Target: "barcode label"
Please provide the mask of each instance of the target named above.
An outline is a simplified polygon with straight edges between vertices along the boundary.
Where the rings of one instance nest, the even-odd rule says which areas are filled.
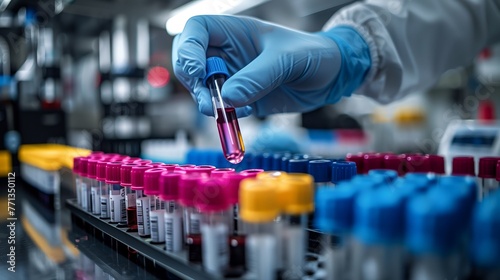
[[[88,211],[89,209],[89,203],[88,199],[89,195],[88,194],[88,188],[86,184],[87,183],[82,182],[81,187],[81,205],[83,209],[83,210]]]
[[[141,199],[137,199],[136,204],[137,220],[138,230],[138,234],[140,235],[144,235],[144,227],[143,212],[142,201]]]
[[[138,234],[141,235],[149,235],[150,233],[150,214],[149,216],[150,210],[150,202],[149,197],[142,197],[136,200],[137,210],[137,214]]]
[[[182,250],[183,243],[182,226],[182,220],[180,211],[172,214],[170,213],[164,213],[165,227],[165,232],[166,250],[170,252],[176,252]]]
[[[172,218],[168,218],[165,220],[166,244],[166,251],[171,252],[172,252],[174,247],[173,240],[173,220]]]
[[[199,234],[201,233],[200,228],[201,219],[201,215],[196,213],[191,213],[190,218],[190,234]]]
[[[101,202],[101,213],[100,217],[104,219],[110,218],[109,217],[108,206],[109,197],[106,195],[102,195],[100,200]]]
[[[158,217],[154,215],[151,215],[151,238],[153,242],[159,242],[158,221]]]
[[[149,201],[150,209],[151,211],[156,210],[156,203],[155,196],[149,196],[148,199],[149,197]]]
[[[99,215],[101,211],[101,204],[98,187],[92,187],[91,190],[92,211],[93,214]]]

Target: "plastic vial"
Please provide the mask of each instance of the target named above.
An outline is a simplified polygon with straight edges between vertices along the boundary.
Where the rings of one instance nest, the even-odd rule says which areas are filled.
[[[307,241],[306,228],[308,224],[308,216],[314,209],[314,189],[312,176],[300,173],[291,174],[289,173],[282,179],[280,179],[277,188],[279,205],[283,215],[283,230],[284,244],[283,248],[285,257],[284,270],[284,278],[289,279],[302,279],[305,262],[306,247]]]
[[[454,157],[452,161],[452,170],[451,174],[457,176],[471,176],[475,177],[476,175],[474,157],[470,156],[462,156],[460,157]]]
[[[106,184],[108,185],[109,193],[110,217],[110,223],[117,224],[121,227],[127,227],[126,216],[125,193],[125,188],[121,184],[120,170],[121,168],[122,162],[108,162],[106,166]]]
[[[321,249],[321,253],[324,259],[325,276],[325,280],[344,280],[349,279],[349,270],[351,241],[350,237],[354,219],[354,202],[357,194],[357,190],[346,183],[333,188],[324,188],[317,190],[316,197],[315,227],[322,232]]]
[[[482,201],[485,197],[489,195],[489,193],[498,188],[498,183],[496,180],[496,168],[497,164],[500,159],[500,157],[484,157],[479,159],[479,168],[478,177],[481,178],[481,184],[479,192],[479,200]]]
[[[197,187],[197,191],[198,195],[195,199],[195,204],[202,214],[201,230],[202,240],[202,263],[205,270],[217,276],[223,276],[229,264],[229,245],[228,240],[229,234],[229,230],[227,221],[232,214],[230,210],[229,205],[225,191],[225,185],[222,179],[207,178],[201,180]]]
[[[226,181],[226,187],[225,191],[227,195],[228,201],[231,206],[233,214],[230,220],[230,227],[232,235],[241,235],[245,233],[243,223],[243,221],[239,219],[239,192],[241,181],[248,178],[255,178],[262,170],[257,170],[260,172],[251,172],[229,173],[225,174],[222,178]]]
[[[155,209],[150,210],[149,214],[150,216],[150,226],[151,244],[163,244],[165,241],[165,235],[164,228],[165,230],[164,219],[164,211],[165,213],[164,201],[161,201],[161,203],[156,203],[161,200],[159,200],[159,180],[161,173],[168,170],[164,168],[152,168],[145,171],[144,176],[144,194],[151,197],[155,197]],[[159,206],[163,206],[163,208]]]
[[[103,219],[109,219],[110,217],[109,194],[108,185],[105,183],[106,179],[106,168],[108,161],[106,160],[102,160],[97,163],[96,168],[96,179],[98,183],[100,195],[100,204],[101,202],[100,210],[101,210],[100,214],[100,218]]]
[[[275,232],[275,225],[274,220],[278,217],[279,211],[277,200],[276,187],[267,182],[255,179],[246,179],[241,182],[240,191],[240,216],[245,223],[245,228],[247,228],[246,247],[246,259],[248,274],[248,279],[265,280],[277,279],[277,259],[281,258],[277,250],[278,242]]]
[[[80,161],[82,157],[74,157],[73,160],[73,177],[75,186],[74,190],[75,190],[77,200],[77,204],[80,206],[82,205],[81,200],[81,183],[82,179],[80,175]]]
[[[120,170],[121,176],[121,184],[125,189],[125,200],[127,221],[127,225],[129,229],[128,232],[137,232],[137,214],[136,201],[137,197],[136,195],[136,191],[131,188],[131,171],[133,167],[140,166],[139,164],[129,163],[123,163]]]
[[[336,185],[343,181],[348,181],[352,179],[357,173],[358,172],[356,171],[360,169],[356,167],[356,162],[346,161],[341,161],[337,162],[332,162],[331,169],[331,180],[332,184]]]
[[[137,223],[137,230],[139,236],[145,238],[149,237],[151,232],[150,225],[150,211],[154,209],[154,197],[150,197],[143,194],[144,188],[144,174],[147,170],[152,168],[148,166],[136,166],[131,168],[131,189],[136,191],[136,201]]]
[[[198,195],[197,190],[199,182],[204,178],[208,178],[207,175],[200,174],[194,173],[196,174],[188,174],[182,175],[179,181],[179,202],[182,207],[183,212],[184,234],[184,239],[188,249],[188,260],[191,262],[202,262],[202,256],[201,252],[202,248],[201,239],[201,224],[202,216],[198,209],[195,206],[194,200]]]
[[[235,169],[231,168],[217,168],[211,171],[210,176],[212,178],[220,178],[222,177],[226,174],[231,173],[235,173]]]
[[[329,160],[310,160],[309,163],[308,168],[308,172],[314,179],[316,189],[320,188],[321,187],[325,187],[332,186],[331,181],[331,175],[332,169],[331,171],[332,162]]]
[[[99,161],[99,159],[89,159],[88,162],[87,167],[88,177],[90,182],[91,198],[91,204],[92,214],[96,215],[100,215],[101,211],[100,190],[98,182],[96,178],[96,174],[97,164]]]
[[[444,279],[453,279],[458,276],[458,272],[457,261],[459,257],[459,233],[457,208],[453,201],[449,199],[438,198],[432,195],[420,195],[410,200],[407,207],[406,245],[409,251],[413,255],[410,274],[410,279],[414,280],[425,279],[431,280]]]
[[[179,183],[180,177],[186,172],[178,170],[180,171],[164,172],[160,175],[159,183],[160,187],[160,198],[165,201],[167,206],[164,213],[165,231],[165,241],[166,245],[165,248],[167,252],[177,252],[182,250],[183,244],[182,219],[182,211],[178,202],[179,196]]]
[[[206,62],[206,70],[207,74],[203,82],[208,87],[212,97],[213,106],[223,152],[226,159],[233,164],[238,164],[243,160],[245,149],[237,117],[235,108],[227,106],[223,101],[221,93],[222,87],[229,75],[226,65],[223,59],[219,57],[209,57]]]
[[[86,176],[88,176],[88,163],[89,157],[85,157],[80,159],[80,169],[81,183],[80,187],[81,193],[80,198],[81,196],[81,206],[84,211],[92,212],[91,205],[90,179]]]

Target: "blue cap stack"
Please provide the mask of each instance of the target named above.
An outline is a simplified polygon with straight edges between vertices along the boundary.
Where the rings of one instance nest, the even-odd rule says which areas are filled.
[[[387,169],[374,169],[372,170],[371,170],[367,173],[371,176],[382,176],[384,179],[386,183],[391,183],[395,181],[398,177],[398,173],[396,171]]]
[[[469,223],[472,214],[473,208],[477,198],[477,186],[475,180],[472,178],[460,176],[444,176],[439,179],[438,185],[429,192],[434,195],[435,195],[439,198],[453,199],[457,205],[459,209],[460,221],[462,222],[462,226],[466,227]]]
[[[262,169],[264,169],[266,171],[273,170],[273,155],[269,153],[266,153],[262,154]]]
[[[435,174],[433,173],[412,172],[411,172],[405,175],[405,178],[412,181],[417,180],[423,181],[424,179],[426,182],[426,184],[430,186],[435,184],[437,182],[437,178]]]
[[[310,162],[309,160],[308,172],[312,177],[313,175],[314,180],[316,183],[321,182],[330,182],[331,178],[331,161],[329,160],[311,160]]]
[[[500,193],[498,190],[497,192],[487,197],[482,203],[478,204],[474,210],[473,218],[472,231],[471,253],[474,263],[481,267],[490,268],[500,268]]]
[[[333,162],[332,165],[331,177],[331,182],[336,184],[341,182],[342,181],[350,180],[350,179],[356,175],[356,164],[353,162],[344,161],[342,162]]]
[[[288,165],[288,171],[286,172],[293,173],[307,173],[308,171],[308,166],[309,160],[307,159],[290,159]]]
[[[229,73],[226,64],[222,58],[218,57],[211,57],[206,60],[206,75],[204,79],[203,78],[203,83],[206,87],[207,86],[206,82],[210,76],[217,74],[222,74],[226,76],[226,78],[229,77]]]
[[[388,186],[390,184],[387,184],[384,177],[378,176],[374,176],[363,174],[365,175],[358,175],[354,176],[350,182],[353,186],[360,188],[362,190],[370,190],[379,188],[384,186]]]
[[[264,169],[262,168],[263,164],[263,155],[260,153],[258,153],[254,155],[253,160],[251,165],[251,169]]]
[[[409,251],[415,254],[423,254],[446,255],[452,252],[457,248],[459,236],[458,231],[458,221],[459,217],[456,205],[452,199],[440,199],[431,195],[424,194],[413,198],[409,201],[407,209],[406,240],[406,244]]]
[[[316,208],[315,213],[315,227],[321,231],[327,233],[343,234],[348,232],[352,229],[354,214],[354,203],[357,192],[355,188],[351,188],[346,182],[340,184],[335,188],[321,188],[317,190],[315,205]]]
[[[285,154],[277,153],[275,154],[273,154],[272,166],[272,170],[281,170],[281,161],[283,156],[285,156]]]
[[[283,156],[281,159],[281,166],[280,170],[283,171],[288,172],[288,168],[289,160],[292,158],[289,156]]]
[[[401,195],[388,188],[382,188],[374,190],[366,191],[359,195],[355,203],[355,223],[354,234],[360,241],[366,244],[374,244],[389,245],[399,243],[403,241],[404,233],[404,201]]]

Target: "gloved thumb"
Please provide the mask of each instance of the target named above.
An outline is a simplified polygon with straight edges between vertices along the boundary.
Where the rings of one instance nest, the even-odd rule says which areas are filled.
[[[235,107],[241,107],[249,105],[260,99],[283,83],[287,75],[283,69],[284,61],[280,61],[281,54],[275,53],[262,53],[247,65],[237,72],[227,80],[222,88],[222,99],[228,104]]]

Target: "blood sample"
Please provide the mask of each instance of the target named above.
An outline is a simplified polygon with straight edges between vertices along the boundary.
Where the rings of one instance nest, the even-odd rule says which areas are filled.
[[[229,76],[229,74],[225,63],[221,57],[211,57],[207,59],[207,74],[204,80],[204,84],[209,88],[212,98],[214,111],[223,153],[226,159],[233,164],[238,164],[243,160],[245,149],[237,117],[235,108],[227,106],[222,99],[221,90],[224,83]]]
[[[130,163],[126,163],[121,166],[120,172],[121,174],[121,184],[125,189],[125,199],[127,218],[127,224],[130,232],[137,232],[137,227],[136,191],[131,188],[131,172],[132,168],[136,166],[141,166],[138,164]]]

